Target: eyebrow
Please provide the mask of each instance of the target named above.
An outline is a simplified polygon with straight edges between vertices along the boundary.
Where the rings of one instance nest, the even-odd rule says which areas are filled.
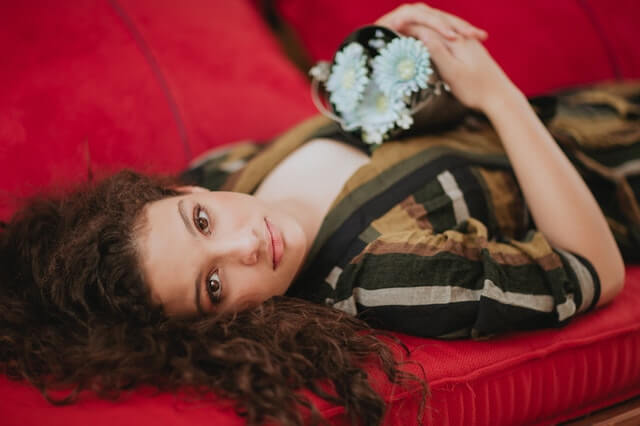
[[[201,271],[199,271],[194,284],[195,293],[194,298],[194,303],[197,310],[200,315],[206,315],[202,307],[200,300],[200,292],[201,294],[200,286],[202,274]],[[192,223],[189,219],[185,211],[184,204],[184,200],[178,200],[178,208],[179,214],[187,230],[194,236],[196,236],[196,233],[193,227]]]
[[[196,236],[196,233],[193,227],[193,225],[185,211],[184,204],[184,200],[182,199],[178,201],[178,211],[181,218],[184,223],[185,226],[190,233],[194,236]]]

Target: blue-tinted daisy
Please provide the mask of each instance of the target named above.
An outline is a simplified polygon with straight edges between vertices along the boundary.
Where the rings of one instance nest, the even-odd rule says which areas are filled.
[[[338,112],[343,114],[353,111],[362,97],[365,88],[369,80],[366,64],[366,58],[363,47],[360,44],[353,42],[336,54],[335,63],[332,67],[330,75],[326,85],[327,89],[330,94],[330,100],[335,106]]]
[[[427,88],[427,81],[433,72],[428,50],[422,42],[412,37],[400,37],[394,39],[383,48],[373,61],[373,78],[382,91],[388,95],[403,95],[407,96],[414,92]]]
[[[374,82],[370,81],[365,90],[363,98],[356,110],[356,117],[362,129],[362,138],[365,142],[370,143],[378,144],[382,142],[386,136],[387,132],[395,126],[397,121],[408,112],[407,107],[401,96],[388,96],[380,90]]]

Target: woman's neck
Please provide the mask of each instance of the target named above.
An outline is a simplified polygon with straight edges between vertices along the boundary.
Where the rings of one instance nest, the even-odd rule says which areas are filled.
[[[303,145],[278,164],[265,178],[255,192],[255,196],[271,203],[277,203],[280,209],[284,209],[295,218],[302,226],[310,245],[313,243],[327,214],[333,202],[339,194],[345,183],[358,169],[369,161],[369,157],[354,147],[329,139],[314,139]]]

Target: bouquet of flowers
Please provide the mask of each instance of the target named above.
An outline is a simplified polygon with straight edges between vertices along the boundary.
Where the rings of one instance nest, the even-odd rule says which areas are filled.
[[[321,112],[340,123],[344,131],[357,132],[363,141],[375,146],[409,128],[414,124],[414,115],[429,102],[433,96],[439,96],[443,90],[448,91],[448,87],[438,76],[427,49],[423,43],[415,38],[400,36],[386,28],[378,26],[368,26],[357,30],[345,40],[334,57],[332,64],[325,61],[318,62],[310,71],[312,78],[312,94],[314,102]],[[333,111],[327,110],[318,93],[320,84],[324,84],[324,90]]]

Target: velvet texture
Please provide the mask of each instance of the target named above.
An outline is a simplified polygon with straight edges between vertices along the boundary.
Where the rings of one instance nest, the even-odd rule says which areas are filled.
[[[243,0],[230,2],[197,0],[183,6],[171,1],[135,0],[94,0],[52,3],[42,0],[27,0],[18,2],[3,2],[0,8],[0,51],[3,57],[0,78],[4,83],[0,100],[0,219],[6,219],[19,199],[49,186],[60,187],[87,178],[89,166],[98,175],[127,166],[143,171],[172,172],[180,170],[196,155],[209,148],[242,139],[268,139],[314,112],[304,76],[289,63],[255,9]]]
[[[622,56],[621,61],[629,61],[632,28],[631,21],[637,22],[640,7],[631,0],[618,2],[565,0],[543,0],[532,2],[516,2],[508,0],[495,0],[480,2],[461,0],[433,0],[426,2],[431,6],[450,12],[489,32],[489,37],[485,44],[490,52],[518,87],[527,95],[533,96],[555,89],[615,78],[616,74],[612,57]],[[368,24],[405,1],[399,0],[355,0],[348,3],[332,0],[274,0],[275,7],[300,38],[313,60],[330,59],[342,40],[356,27]],[[615,51],[609,51],[604,37],[615,37]],[[637,68],[625,77],[640,76]],[[594,24],[594,20],[604,23],[599,27]],[[635,47],[636,59],[639,50]]]
[[[640,77],[640,53],[638,49],[638,41],[640,34],[638,23],[640,19],[640,8],[637,1],[631,0],[618,0],[613,2],[605,0],[579,0],[580,4],[590,18],[594,27],[600,36],[602,42],[606,49],[616,77],[626,79]]]
[[[193,158],[207,148],[245,138],[267,139],[314,112],[304,77],[285,58],[249,0],[218,1],[194,0],[186,3],[152,0],[89,0],[74,3],[27,0],[0,5],[0,50],[3,54],[0,78],[5,82],[0,100],[0,219],[9,216],[16,197],[27,196],[45,186],[63,186],[88,177],[89,164],[96,175],[127,165],[145,171],[175,172]],[[510,334],[486,341],[440,341],[399,335],[413,352],[412,359],[424,366],[432,393],[425,424],[466,425],[547,424],[578,416],[640,393],[640,266],[628,266],[626,288],[611,305],[577,319],[565,329]],[[529,96],[552,89],[608,79],[640,77],[640,52],[636,38],[640,6],[635,0],[541,0],[537,2],[434,0],[429,4],[456,13],[490,32],[487,47],[510,76]],[[153,395],[151,389],[136,389],[129,398],[113,403],[87,395],[84,401],[68,407],[52,407],[30,386],[0,377],[0,422],[5,425],[224,425],[244,425],[226,401],[185,403],[168,394]],[[314,59],[329,58],[343,37],[357,26],[368,23],[394,7],[400,1],[275,0],[277,9],[297,31]],[[378,377],[372,377],[390,402],[386,425],[414,424],[417,394],[395,392]],[[332,424],[345,424],[341,409],[314,398]]]

